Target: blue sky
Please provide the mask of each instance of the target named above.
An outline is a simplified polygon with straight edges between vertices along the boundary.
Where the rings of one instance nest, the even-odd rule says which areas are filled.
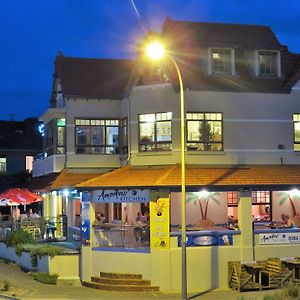
[[[37,117],[46,111],[49,106],[53,69],[53,62],[58,51],[62,51],[65,56],[81,57],[114,58],[134,58],[134,47],[142,36],[150,29],[160,30],[162,24],[166,16],[179,20],[254,24],[270,26],[275,32],[282,44],[287,45],[292,52],[300,53],[300,1],[295,0],[169,0],[10,0],[0,0],[0,37],[1,41],[0,54],[0,93],[1,101],[0,120],[11,119],[9,114],[14,113],[16,121],[29,117]],[[138,11],[133,8],[133,1]]]

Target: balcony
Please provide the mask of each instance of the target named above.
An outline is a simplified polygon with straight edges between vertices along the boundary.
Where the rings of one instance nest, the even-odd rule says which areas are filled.
[[[43,157],[43,152],[35,157],[35,159],[33,163],[33,168],[32,173],[34,178],[35,177],[46,175],[51,173],[60,172],[63,168],[64,170],[65,160],[65,155],[63,154],[58,155],[54,155],[47,157]]]

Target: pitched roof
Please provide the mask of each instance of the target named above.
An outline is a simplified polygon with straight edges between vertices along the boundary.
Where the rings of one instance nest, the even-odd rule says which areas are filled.
[[[85,171],[79,172],[71,172],[70,170],[64,169],[57,177],[52,183],[50,187],[51,190],[56,190],[68,188],[71,188],[82,182],[86,181],[92,178],[97,177],[103,174],[106,171],[100,172],[100,171],[96,173],[94,172],[83,172]]]
[[[186,186],[192,189],[204,187],[209,187],[217,189],[236,189],[247,186],[257,188],[261,187],[276,189],[298,186],[300,186],[300,165],[257,165],[235,166],[200,166],[186,165]],[[162,187],[179,188],[181,185],[181,165],[171,165],[169,166],[151,166],[139,167],[127,166],[83,182],[79,183],[76,187],[81,188],[111,188],[148,187]]]
[[[31,190],[38,192],[38,191],[42,191],[49,190],[51,185],[57,177],[60,174],[58,173],[50,173],[50,174],[42,176],[32,178],[32,180],[26,187]]]
[[[162,38],[166,42],[168,49],[172,49],[172,56],[175,57],[183,78],[184,87],[193,90],[247,92],[278,93],[288,93],[292,87],[300,78],[300,68],[299,57],[295,54],[289,52],[286,46],[280,44],[272,30],[266,26],[250,25],[195,22],[175,21],[167,18],[164,23],[162,30]],[[206,60],[201,49],[206,49],[211,47],[226,47],[235,49],[235,63],[237,76],[209,76],[207,73]],[[282,78],[261,78],[254,75],[253,69],[248,60],[249,52],[255,50],[277,50],[281,52],[281,62]],[[174,85],[178,85],[178,79],[174,71],[174,67],[170,73],[170,67],[164,66],[165,70],[169,70],[169,76],[171,81]]]
[[[106,99],[123,99],[124,91],[131,73],[133,65],[132,60],[118,59],[107,59],[85,58],[66,57],[60,53],[57,57],[55,63],[55,76],[60,78],[62,93],[66,96]]]

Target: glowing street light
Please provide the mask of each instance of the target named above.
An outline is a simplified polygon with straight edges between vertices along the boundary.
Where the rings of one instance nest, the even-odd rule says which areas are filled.
[[[181,238],[182,260],[182,299],[187,299],[187,277],[186,254],[186,201],[185,178],[185,128],[184,115],[185,111],[184,98],[182,78],[181,73],[177,64],[173,57],[166,53],[165,49],[161,43],[156,41],[151,43],[146,46],[146,53],[151,59],[156,60],[160,59],[164,56],[168,57],[174,65],[177,72],[179,82],[180,92],[180,113],[181,135],[181,229],[182,233]]]

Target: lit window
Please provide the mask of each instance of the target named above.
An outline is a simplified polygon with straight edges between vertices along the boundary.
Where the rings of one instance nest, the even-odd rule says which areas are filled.
[[[66,123],[66,119],[64,118],[59,118],[61,119],[56,119],[51,121],[45,125],[45,130],[44,128],[45,136],[44,134],[45,144],[45,148],[46,156],[50,156],[54,154],[64,154],[65,152],[65,137]]]
[[[277,56],[278,56],[277,52],[271,51],[260,51],[258,52],[259,66],[259,75],[262,76],[277,76],[278,72],[278,63]]]
[[[215,74],[230,74],[232,73],[231,66],[231,50],[229,49],[212,49],[212,73]]]
[[[6,158],[0,157],[0,173],[6,173]]]
[[[33,164],[34,158],[33,156],[26,156],[25,161],[25,165],[26,163],[25,169],[26,171],[31,172],[33,168]]]
[[[222,117],[222,113],[186,113],[187,125],[187,149],[191,151],[222,151],[223,149]]]
[[[139,151],[163,151],[167,150],[167,151],[172,149],[171,124],[172,114],[171,112],[162,113],[144,114],[139,115]]]
[[[300,151],[300,114],[295,114],[293,115],[294,131],[294,150],[296,151]]]
[[[75,119],[76,130],[76,153],[85,154],[119,154],[119,120],[96,120]]]
[[[237,206],[239,202],[239,193],[234,191],[230,191],[232,192],[227,192],[227,200],[228,206]]]

